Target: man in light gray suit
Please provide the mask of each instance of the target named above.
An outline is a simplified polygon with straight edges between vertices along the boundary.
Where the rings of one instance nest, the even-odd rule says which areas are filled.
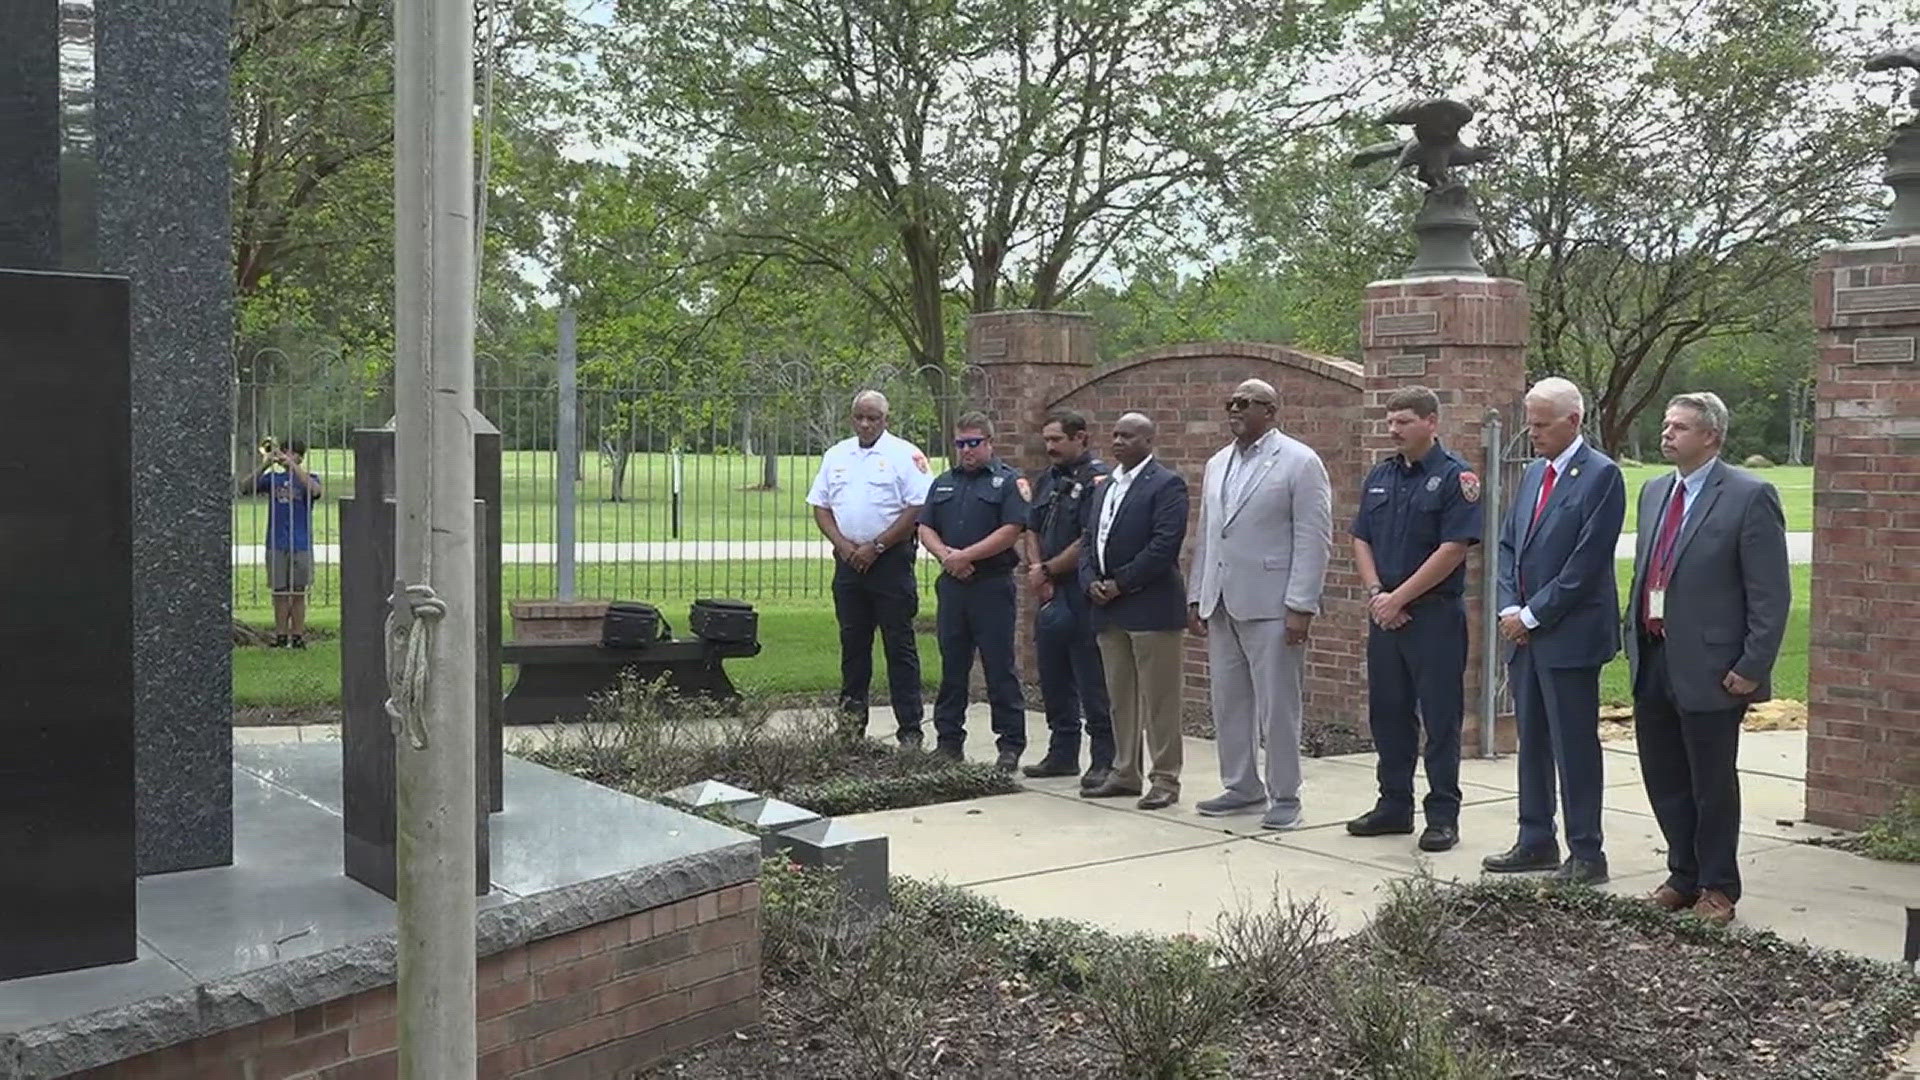
[[[1331,501],[1328,474],[1316,451],[1275,429],[1277,395],[1271,384],[1252,378],[1238,385],[1226,405],[1234,442],[1216,453],[1206,466],[1188,599],[1190,631],[1208,640],[1212,710],[1224,793],[1195,805],[1201,815],[1218,816],[1264,807],[1263,828],[1290,829],[1300,825],[1300,748],[1303,670],[1311,620],[1319,611],[1331,547]],[[1256,760],[1264,736],[1268,770],[1263,784]]]
[[[1770,674],[1780,648],[1792,598],[1783,512],[1774,487],[1753,474],[1718,460],[1728,431],[1728,410],[1717,394],[1691,393],[1674,396],[1663,419],[1662,449],[1677,471],[1649,481],[1640,490],[1635,568],[1625,635],[1634,691],[1635,732],[1646,791],[1668,845],[1669,878],[1649,898],[1667,911],[1689,910],[1712,923],[1731,922],[1742,889],[1737,863],[1740,799],[1736,761],[1742,721],[1749,704],[1768,699]]]

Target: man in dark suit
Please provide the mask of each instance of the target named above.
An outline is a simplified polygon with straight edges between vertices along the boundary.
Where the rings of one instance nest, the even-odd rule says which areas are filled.
[[[1662,450],[1677,472],[1648,481],[1640,491],[1635,567],[1625,636],[1633,679],[1635,732],[1646,791],[1668,845],[1669,878],[1652,892],[1651,902],[1672,912],[1687,909],[1713,923],[1731,922],[1742,889],[1736,860],[1740,799],[1736,761],[1742,721],[1749,705],[1766,699],[1792,600],[1784,516],[1775,488],[1757,476],[1719,460],[1728,427],[1728,410],[1717,394],[1693,393],[1673,397],[1663,422]]]
[[[1526,418],[1533,449],[1541,458],[1528,466],[1501,528],[1497,577],[1501,634],[1509,646],[1509,678],[1518,724],[1519,836],[1511,850],[1484,858],[1483,866],[1492,873],[1555,869],[1559,879],[1598,886],[1609,878],[1601,831],[1602,755],[1598,732],[1600,670],[1619,649],[1619,607],[1615,574],[1615,549],[1624,519],[1625,487],[1619,467],[1579,435],[1585,405],[1578,387],[1563,378],[1545,378],[1526,395]],[[1569,856],[1562,864],[1554,826],[1556,778],[1560,788]]]
[[[1177,564],[1191,508],[1185,479],[1152,459],[1155,424],[1142,413],[1127,413],[1115,423],[1111,447],[1117,467],[1095,493],[1083,537],[1079,577],[1093,605],[1093,618],[1110,698],[1115,746],[1112,768],[1103,784],[1080,792],[1087,798],[1138,796],[1142,791],[1141,746],[1144,734],[1150,788],[1137,804],[1142,809],[1162,809],[1178,801],[1182,761],[1181,702],[1183,632],[1186,624],[1186,590]]]

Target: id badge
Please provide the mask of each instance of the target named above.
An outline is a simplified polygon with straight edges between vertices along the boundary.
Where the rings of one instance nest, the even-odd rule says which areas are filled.
[[[1660,588],[1651,588],[1648,592],[1646,605],[1647,609],[1647,618],[1664,620],[1664,600],[1665,590]]]

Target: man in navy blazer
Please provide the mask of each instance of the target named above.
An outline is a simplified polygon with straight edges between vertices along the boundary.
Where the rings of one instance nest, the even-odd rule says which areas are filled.
[[[1533,449],[1541,458],[1528,466],[1501,527],[1498,565],[1500,632],[1509,647],[1509,677],[1518,728],[1519,836],[1514,848],[1482,860],[1487,871],[1499,872],[1555,869],[1559,879],[1598,886],[1609,877],[1601,833],[1602,755],[1598,732],[1600,670],[1619,649],[1619,606],[1615,574],[1615,550],[1624,519],[1625,484],[1618,466],[1579,435],[1585,405],[1578,387],[1563,378],[1545,378],[1526,395],[1526,418]],[[1562,864],[1554,826],[1556,778],[1559,784],[1569,856]]]
[[[1141,746],[1144,736],[1150,788],[1137,804],[1141,809],[1161,809],[1178,801],[1182,757],[1181,700],[1183,635],[1186,624],[1186,590],[1178,566],[1191,508],[1185,479],[1152,458],[1154,422],[1141,413],[1126,413],[1115,424],[1111,448],[1117,467],[1095,493],[1083,536],[1080,580],[1092,602],[1093,621],[1110,696],[1115,746],[1114,763],[1104,784],[1080,792],[1086,798],[1138,796],[1142,791]]]

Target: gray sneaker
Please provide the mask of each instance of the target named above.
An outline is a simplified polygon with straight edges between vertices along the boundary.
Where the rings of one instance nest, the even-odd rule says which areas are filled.
[[[1298,804],[1275,804],[1266,811],[1261,820],[1261,827],[1270,830],[1290,830],[1298,828],[1303,824],[1301,810]]]
[[[1249,797],[1230,792],[1225,792],[1217,796],[1196,803],[1195,808],[1199,815],[1213,817],[1226,816],[1259,809],[1267,803],[1264,796]]]

